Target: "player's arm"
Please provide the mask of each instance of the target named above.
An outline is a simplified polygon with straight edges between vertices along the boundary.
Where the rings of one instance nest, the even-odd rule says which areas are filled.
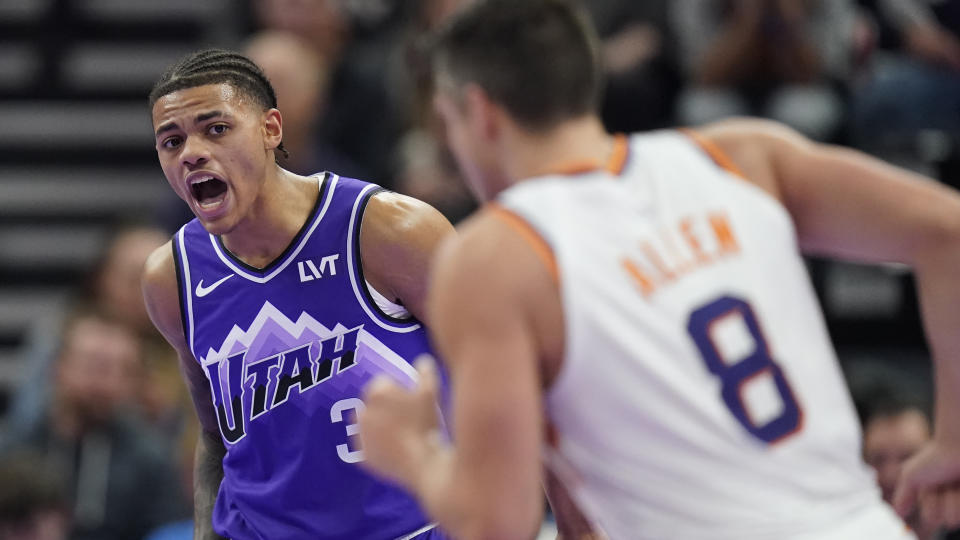
[[[534,536],[541,521],[543,506],[540,455],[542,424],[539,357],[540,343],[533,315],[546,297],[558,295],[550,274],[520,237],[497,219],[485,213],[469,221],[461,236],[449,241],[439,255],[431,285],[429,313],[435,343],[451,374],[454,445],[450,446],[432,430],[428,432],[406,419],[414,408],[410,401],[430,407],[429,396],[408,393],[382,379],[371,385],[365,399],[368,408],[360,415],[360,431],[368,466],[402,483],[415,494],[429,515],[454,537],[466,539],[528,539]]]
[[[225,451],[220,435],[208,382],[199,363],[194,358],[187,345],[180,316],[179,293],[170,241],[152,253],[147,260],[142,279],[142,289],[147,310],[153,323],[178,354],[181,370],[191,395],[202,429],[197,443],[194,468],[194,538],[201,540],[210,540],[222,538],[212,530],[212,512],[218,490],[223,477],[222,461]]]
[[[381,192],[371,198],[363,215],[360,237],[360,251],[365,278],[382,294],[389,299],[406,307],[417,319],[426,322],[426,294],[431,261],[442,240],[454,231],[453,227],[440,212],[422,201],[393,192]]]
[[[748,178],[780,199],[793,217],[801,247],[807,252],[865,262],[896,261],[912,265],[916,277],[924,323],[936,370],[936,419],[934,447],[920,458],[931,460],[925,465],[912,468],[897,508],[904,513],[915,497],[960,480],[960,426],[956,413],[960,408],[960,312],[960,280],[956,279],[960,264],[960,194],[934,181],[890,165],[853,150],[814,143],[788,129],[770,122],[737,120],[706,127],[701,133],[728,154]],[[960,521],[960,497],[953,497],[957,505],[953,522]],[[944,500],[931,505],[943,509]],[[933,520],[941,518],[934,509]]]

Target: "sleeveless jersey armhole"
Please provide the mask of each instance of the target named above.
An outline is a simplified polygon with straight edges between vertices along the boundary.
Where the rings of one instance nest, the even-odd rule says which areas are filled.
[[[185,287],[179,243],[179,236],[182,232],[176,233],[172,236],[171,246],[174,259],[174,263],[178,293],[178,298],[179,312],[184,340],[185,343],[189,343],[190,339],[188,335],[187,316],[186,295],[190,293]]]
[[[188,348],[195,358],[199,360],[194,349],[194,321],[191,272],[189,256],[185,244],[185,239],[189,223],[181,228],[173,237],[173,251],[177,281],[181,321],[183,328],[185,342]]]
[[[517,233],[531,248],[544,265],[556,284],[560,284],[559,270],[553,250],[540,233],[524,218],[512,211],[497,203],[488,203],[486,208],[491,214],[506,224]]]
[[[376,305],[383,313],[391,317],[401,319],[407,319],[413,317],[403,305],[393,302],[381,293],[371,284],[368,281],[364,280],[365,285]]]
[[[489,202],[483,207],[483,211],[488,212],[504,223],[518,234],[536,255],[550,275],[554,285],[561,297],[560,302],[565,336],[563,350],[567,348],[566,340],[570,336],[566,327],[566,315],[562,315],[565,310],[559,266],[553,249],[543,236],[527,219],[510,209],[497,202]],[[569,363],[566,353],[561,353],[556,361],[556,365],[551,369],[540,367],[541,373],[544,377],[542,388],[545,396],[549,396],[552,392],[564,378]]]
[[[714,143],[692,129],[686,128],[680,128],[678,131],[686,136],[700,148],[703,152],[707,154],[716,165],[730,173],[743,179],[747,179],[744,174],[727,153]]]
[[[364,213],[370,200],[379,193],[388,192],[383,187],[376,186],[360,194],[351,220],[353,225],[348,241],[352,247],[352,259],[351,263],[356,273],[355,287],[359,289],[358,301],[363,302],[374,312],[371,317],[383,319],[379,324],[388,323],[419,326],[418,321],[404,307],[389,300],[373,287],[369,283],[364,276],[360,240]]]

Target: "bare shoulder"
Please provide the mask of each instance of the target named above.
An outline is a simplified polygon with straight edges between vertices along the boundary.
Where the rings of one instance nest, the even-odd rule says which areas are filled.
[[[804,138],[793,129],[786,125],[776,121],[767,119],[746,117],[736,117],[714,122],[695,129],[706,136],[720,140],[733,140],[744,136],[768,139]]]
[[[146,308],[153,323],[178,354],[183,374],[203,430],[209,434],[218,434],[218,425],[216,415],[212,407],[209,384],[200,363],[196,361],[186,341],[180,309],[180,294],[175,260],[173,254],[171,240],[151,253],[144,266],[141,282]]]
[[[457,229],[458,234],[445,242],[438,254],[434,270],[434,284],[438,295],[445,293],[462,304],[505,308],[511,305],[520,306],[525,310],[539,293],[556,289],[551,262],[543,259],[532,247],[529,239],[518,233],[514,225],[504,219],[499,211],[487,208],[464,221]]]
[[[786,125],[770,120],[751,118],[734,118],[706,125],[695,130],[697,134],[725,154],[741,171],[744,179],[759,186],[778,199],[783,199],[778,186],[778,163],[786,156],[803,153],[815,148],[816,144]]]
[[[172,242],[170,240],[152,252],[144,266],[141,283],[144,299],[149,316],[162,335],[176,348],[181,351],[185,348],[185,343],[180,314],[179,294],[175,262],[172,250]]]
[[[368,201],[362,220],[360,235],[360,254],[364,277],[376,290],[392,301],[403,304],[418,319],[425,321],[425,304],[430,265],[436,250],[444,238],[454,232],[453,227],[441,213],[428,204],[411,197],[391,192],[380,192]]]
[[[562,308],[555,267],[551,254],[544,251],[545,247],[532,244],[538,240],[531,231],[517,230],[525,225],[505,218],[505,213],[492,208],[485,208],[458,226],[458,234],[445,241],[438,254],[433,271],[429,310],[435,336],[444,351],[460,346],[473,348],[482,347],[522,334],[537,350],[536,356],[546,363],[542,366],[546,381],[551,380],[556,362],[562,357],[564,337]]]
[[[168,241],[150,254],[145,263],[142,276],[142,284],[145,297],[148,301],[162,298],[165,292],[177,292],[176,273],[175,263],[172,251],[172,241]]]
[[[511,278],[517,269],[523,267],[528,251],[509,226],[492,211],[485,208],[464,221],[457,229],[457,235],[444,243],[437,257],[438,280],[441,272],[464,281],[474,281],[478,287],[502,287],[517,280]],[[516,260],[513,256],[521,257]]]
[[[382,191],[373,196],[368,203],[364,215],[362,225],[363,234],[387,242],[394,240],[414,240],[419,237],[430,238],[443,235],[452,231],[452,227],[443,215],[429,204],[414,198],[394,192]]]
[[[177,292],[175,261],[172,252],[172,241],[168,241],[150,254],[145,263],[142,276],[142,286],[145,298],[149,302],[162,299],[166,292]]]

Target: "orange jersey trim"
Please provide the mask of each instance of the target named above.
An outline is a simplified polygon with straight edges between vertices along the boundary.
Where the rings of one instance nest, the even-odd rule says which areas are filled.
[[[613,150],[607,163],[604,168],[612,175],[619,176],[623,171],[627,161],[629,150],[628,139],[624,134],[620,133],[615,135]]]
[[[613,147],[610,155],[606,163],[602,167],[597,161],[591,160],[586,160],[571,162],[559,166],[552,170],[551,174],[564,175],[575,175],[587,173],[603,168],[602,169],[615,176],[619,176],[623,171],[626,164],[629,151],[628,139],[624,134],[620,133],[614,135]]]
[[[559,284],[559,272],[554,253],[550,246],[528,221],[514,212],[495,202],[486,204],[485,209],[516,231],[530,246],[543,263],[553,279],[555,283]]]
[[[583,161],[569,162],[562,165],[553,170],[552,174],[567,176],[579,175],[591,172],[598,169],[596,161],[584,160]]]
[[[729,156],[717,145],[694,130],[687,128],[682,128],[678,130],[687,136],[701,148],[721,168],[741,178],[745,178],[744,174]]]

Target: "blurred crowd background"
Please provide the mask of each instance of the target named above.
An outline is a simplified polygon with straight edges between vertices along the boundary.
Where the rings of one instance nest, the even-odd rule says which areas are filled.
[[[146,95],[160,71],[183,54],[209,46],[239,49],[262,66],[277,90],[289,156],[281,165],[303,175],[325,170],[366,179],[432,203],[455,223],[475,208],[457,175],[432,108],[422,38],[464,0],[0,0],[0,538],[154,539],[189,538],[190,465],[197,426],[173,354],[148,322],[140,297],[139,274],[147,254],[190,218],[189,209],[169,190],[156,159]],[[960,183],[960,0],[586,0],[600,33],[607,84],[601,112],[609,130],[626,132],[697,124],[735,115],[774,117],[817,140],[855,147],[948,184]],[[930,436],[931,368],[909,269],[896,265],[865,266],[810,259],[809,268],[865,428],[865,454],[887,498],[902,461]],[[943,536],[912,522],[923,540]]]

